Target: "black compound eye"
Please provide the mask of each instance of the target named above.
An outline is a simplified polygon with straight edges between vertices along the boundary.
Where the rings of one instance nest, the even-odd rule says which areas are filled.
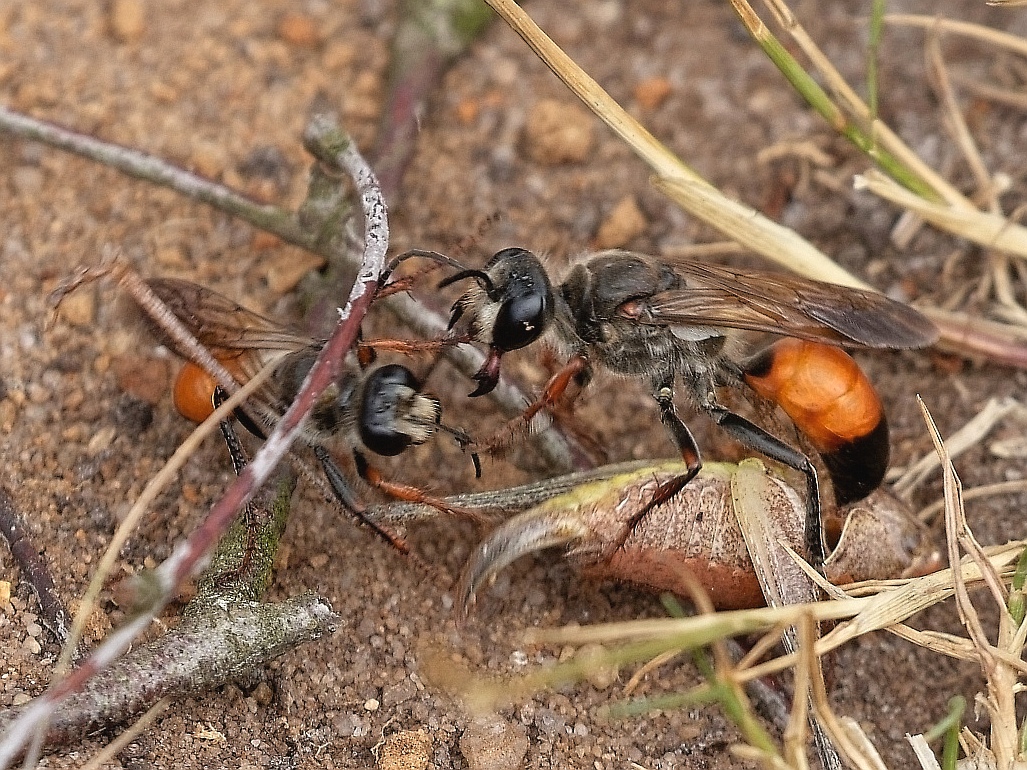
[[[506,352],[522,348],[535,341],[544,331],[551,313],[551,302],[548,294],[532,294],[511,299],[501,305],[494,324],[492,344],[496,349]]]
[[[397,421],[402,415],[397,414],[400,402],[405,402],[411,391],[419,390],[419,383],[409,370],[399,365],[387,365],[376,370],[369,375],[364,387],[359,423],[360,437],[367,449],[383,456],[392,456],[400,454],[412,444],[412,437],[396,428]]]

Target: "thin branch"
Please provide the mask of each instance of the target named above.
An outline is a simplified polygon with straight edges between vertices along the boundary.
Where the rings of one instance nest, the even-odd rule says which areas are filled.
[[[11,494],[6,487],[0,485],[0,535],[6,539],[14,559],[26,580],[31,586],[36,594],[39,604],[39,618],[43,626],[47,628],[61,644],[68,638],[68,614],[58,593],[48,567],[40,556],[40,551],[33,545]]]

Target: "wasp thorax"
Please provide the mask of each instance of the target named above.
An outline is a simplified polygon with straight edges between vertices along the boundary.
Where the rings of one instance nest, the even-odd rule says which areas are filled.
[[[433,435],[441,415],[441,410],[438,400],[419,391],[420,384],[408,369],[399,365],[386,365],[375,370],[366,377],[361,398],[358,428],[361,440],[370,451],[385,456],[395,456],[410,446],[423,443]]]

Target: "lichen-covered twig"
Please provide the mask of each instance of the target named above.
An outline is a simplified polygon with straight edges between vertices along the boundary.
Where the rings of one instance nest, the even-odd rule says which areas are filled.
[[[297,596],[279,604],[257,602],[271,580],[273,558],[286,522],[293,485],[291,477],[284,476],[256,499],[223,537],[193,599],[178,626],[153,642],[137,647],[86,682],[82,689],[61,702],[51,713],[46,745],[68,745],[94,731],[121,724],[163,698],[196,695],[245,675],[299,644],[319,638],[335,629],[339,619],[324,600],[314,595]],[[16,718],[24,709],[13,709],[0,716],[0,730]]]
[[[14,559],[26,580],[30,584],[37,596],[39,604],[39,619],[42,625],[52,633],[58,642],[63,643],[68,635],[68,614],[58,593],[47,565],[40,557],[39,550],[32,544],[10,492],[6,487],[0,486],[0,534],[6,539]]]

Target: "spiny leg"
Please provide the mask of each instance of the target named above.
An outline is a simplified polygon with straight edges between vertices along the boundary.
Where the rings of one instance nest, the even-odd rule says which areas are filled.
[[[404,540],[381,526],[366,515],[366,506],[356,498],[343,474],[327,449],[320,445],[313,445],[314,453],[320,463],[331,488],[338,501],[360,521],[367,526],[382,539],[397,550],[406,555],[410,555],[410,548]]]
[[[816,468],[807,456],[745,418],[714,402],[704,405],[706,410],[720,427],[745,446],[757,452],[804,474],[807,484],[807,499],[805,529],[805,541],[811,564],[819,569],[825,560],[826,550],[823,537],[819,485]]]
[[[634,527],[654,508],[666,502],[672,498],[697,475],[702,466],[701,454],[693,436],[685,424],[677,414],[673,401],[673,389],[669,386],[663,386],[653,395],[660,409],[660,420],[670,433],[673,443],[678,450],[686,467],[685,472],[660,484],[654,492],[652,498],[642,510],[631,519],[628,532],[633,531]]]
[[[360,452],[354,451],[354,457],[359,475],[370,485],[385,494],[399,501],[421,504],[429,506],[448,514],[468,518],[479,523],[492,523],[492,519],[475,510],[452,505],[440,498],[433,496],[414,486],[390,481],[385,478],[378,469],[368,463],[365,457]]]
[[[228,573],[223,574],[218,577],[219,581],[223,582],[242,574],[249,569],[253,554],[256,548],[256,536],[254,532],[254,522],[255,510],[254,505],[251,501],[243,508],[242,517],[246,527],[247,540],[243,556],[238,565]],[[224,419],[218,424],[230,455],[234,471],[238,477],[248,463],[248,458],[236,432],[230,421]],[[217,386],[212,397],[216,409],[224,400],[224,392]]]
[[[533,418],[544,409],[551,407],[562,397],[570,385],[576,378],[587,377],[590,372],[589,362],[584,356],[576,355],[570,358],[563,367],[550,378],[538,399],[526,408],[520,416],[514,418],[490,438],[479,443],[485,451],[492,453],[512,445],[517,438],[529,432]]]

